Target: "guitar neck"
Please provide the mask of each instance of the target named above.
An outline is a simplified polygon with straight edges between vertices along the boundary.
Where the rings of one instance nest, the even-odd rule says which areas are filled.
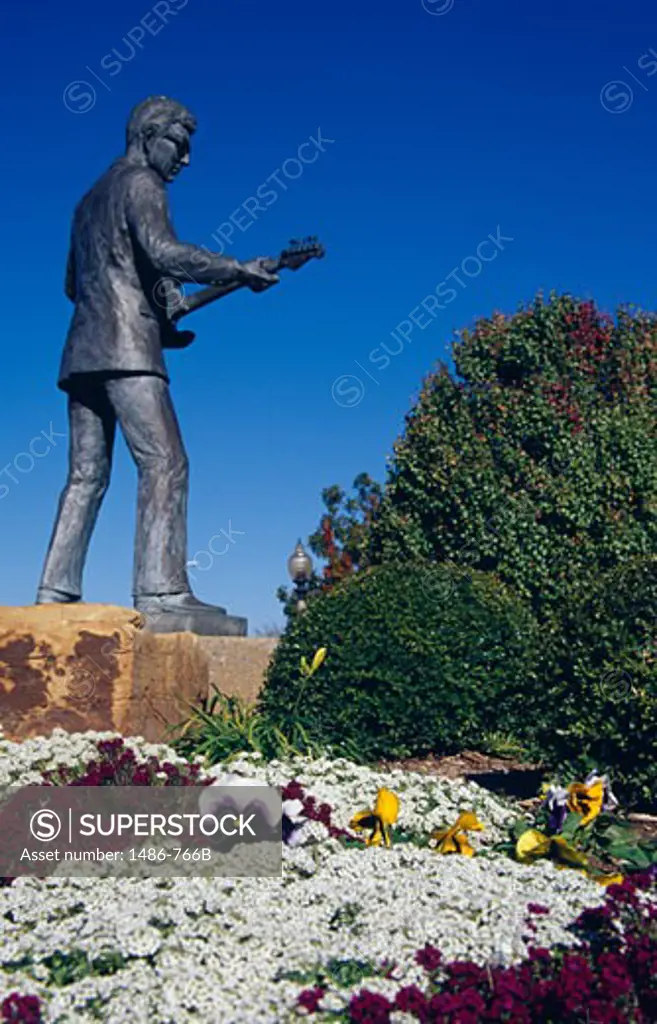
[[[233,292],[245,287],[245,282],[237,281],[229,284],[208,286],[184,298],[171,314],[170,320],[175,323],[185,316]],[[277,273],[285,265],[279,260],[270,260],[267,268],[272,273]]]

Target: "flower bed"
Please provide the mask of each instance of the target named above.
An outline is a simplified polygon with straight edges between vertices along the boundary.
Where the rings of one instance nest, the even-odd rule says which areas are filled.
[[[414,957],[425,973],[424,985],[390,985],[388,994],[364,988],[347,1000],[342,997],[340,1010],[330,1007],[332,978],[330,965],[316,976],[315,985],[299,993],[298,1006],[316,1018],[382,1024],[411,1019],[428,1024],[473,1024],[508,1021],[517,1024],[581,1024],[652,1024],[657,1018],[657,904],[654,899],[655,875],[653,871],[610,887],[604,907],[584,911],[571,928],[579,940],[575,948],[531,948],[528,957],[520,963],[506,967],[492,962],[482,966],[469,961],[445,962],[440,951],[427,943]],[[529,905],[528,927],[536,931],[535,915],[550,914],[547,906]]]
[[[574,945],[578,938],[567,928],[586,907],[602,906],[606,890],[575,871],[560,871],[546,860],[527,867],[488,849],[503,840],[516,811],[477,786],[396,771],[384,774],[341,760],[263,762],[252,755],[230,764],[231,772],[284,788],[287,799],[300,801],[309,824],[302,827],[299,844],[284,848],[282,878],[119,878],[20,878],[0,890],[2,969],[0,976],[0,1020],[86,1021],[180,1023],[199,1021],[289,1021],[312,1009],[312,997],[298,995],[321,982],[321,1008],[354,1020],[388,1020],[372,1014],[372,999],[388,1015],[400,991],[428,993],[426,966],[415,955],[428,944],[442,951],[442,963],[459,960],[501,971],[528,956],[530,946]],[[70,778],[91,768],[100,779],[104,761],[118,762],[126,753],[119,743],[112,755],[99,753],[99,744],[111,736],[59,734],[15,745],[0,741],[0,784],[19,785],[57,779],[57,766],[68,765]],[[371,805],[381,786],[390,787],[401,799],[400,827],[390,850],[343,839],[356,812]],[[199,782],[223,774],[222,767],[192,769],[170,749],[131,739],[126,764],[133,773],[150,764],[152,784]],[[434,849],[414,844],[414,836],[450,827],[468,809],[485,828],[469,837],[477,856],[440,856]],[[465,1024],[479,1016],[444,1016]]]

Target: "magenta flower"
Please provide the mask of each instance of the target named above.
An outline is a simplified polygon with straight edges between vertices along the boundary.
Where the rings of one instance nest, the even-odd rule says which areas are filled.
[[[43,1018],[41,1012],[41,1006],[39,998],[33,995],[22,995],[17,992],[13,992],[5,998],[0,1007],[3,1022],[10,1022],[14,1024],[42,1024]]]
[[[318,985],[313,988],[304,990],[297,996],[297,1004],[300,1008],[305,1009],[307,1014],[312,1014],[321,1010],[321,1000],[325,994],[325,990]]]

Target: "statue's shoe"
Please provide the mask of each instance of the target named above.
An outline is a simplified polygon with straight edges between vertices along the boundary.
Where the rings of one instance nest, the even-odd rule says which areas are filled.
[[[66,603],[76,603],[81,601],[80,595],[72,595],[58,590],[47,588],[39,588],[35,604]]]
[[[185,593],[152,596],[140,596],[135,598],[135,608],[145,616],[145,630],[155,633],[166,633],[189,632],[207,636],[246,636],[248,623],[245,618],[228,615],[223,608],[201,602],[190,591]]]
[[[226,615],[226,609],[219,606],[215,606],[198,600],[191,592],[173,594],[136,596],[134,604],[136,610],[150,616],[173,614],[179,615],[198,614]]]

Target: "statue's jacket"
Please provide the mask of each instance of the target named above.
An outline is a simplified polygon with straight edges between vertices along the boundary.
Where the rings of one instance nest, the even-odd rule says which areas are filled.
[[[162,352],[162,330],[168,316],[162,280],[205,282],[216,281],[233,274],[236,261],[177,240],[171,223],[165,184],[152,168],[133,163],[125,157],[117,160],[80,201],[74,214],[66,276],[65,292],[75,306],[60,365],[59,386],[67,391],[75,374],[125,372],[156,374],[168,380]]]

